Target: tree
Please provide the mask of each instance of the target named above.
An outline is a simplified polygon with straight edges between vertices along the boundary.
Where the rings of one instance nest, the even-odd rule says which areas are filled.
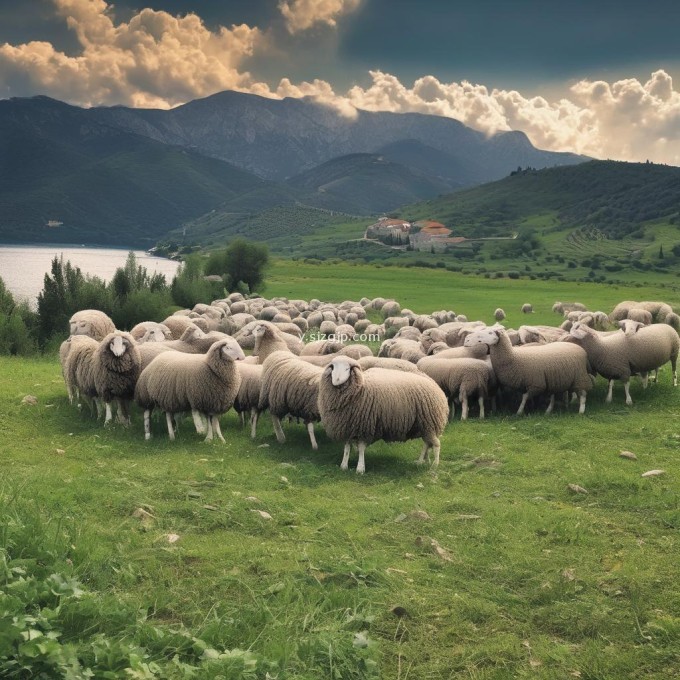
[[[269,251],[265,244],[249,242],[244,239],[235,239],[226,249],[212,254],[209,258],[205,268],[205,273],[209,275],[219,275],[224,278],[226,287],[232,291],[238,289],[240,285],[244,285],[250,293],[259,290],[263,287],[266,269],[269,263]]]

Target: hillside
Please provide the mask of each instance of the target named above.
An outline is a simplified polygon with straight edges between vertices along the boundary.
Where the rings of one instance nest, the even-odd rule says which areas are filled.
[[[329,210],[346,211],[358,214],[376,214],[392,209],[402,203],[432,197],[449,191],[452,186],[444,181],[373,154],[354,154],[334,159],[288,180],[286,184],[301,194],[303,202]]]
[[[550,216],[543,227],[554,230],[572,227],[587,227],[599,229],[608,239],[639,235],[644,222],[677,216],[680,209],[680,167],[609,161],[592,161],[575,166],[516,172],[502,180],[406,207],[400,211],[404,216],[425,217],[442,221],[458,234],[477,237],[506,235],[528,219],[541,215]]]
[[[170,229],[217,206],[230,197],[245,195],[267,185],[262,180],[227,163],[96,122],[83,110],[44,97],[25,100],[0,101],[0,239],[5,242],[44,242],[117,244],[149,246]],[[47,228],[47,221],[62,222],[62,226]]]

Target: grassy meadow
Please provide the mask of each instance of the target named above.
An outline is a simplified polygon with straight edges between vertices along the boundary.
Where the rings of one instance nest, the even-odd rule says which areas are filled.
[[[632,386],[633,407],[625,407],[621,387],[607,406],[603,380],[590,394],[585,417],[560,407],[551,417],[536,411],[521,419],[503,410],[483,421],[452,422],[442,438],[442,462],[436,471],[414,465],[420,443],[374,444],[367,451],[365,476],[339,470],[342,445],[319,434],[320,451],[312,453],[303,426],[285,425],[288,442],[277,444],[267,416],[262,417],[256,442],[250,440],[232,412],[222,419],[226,444],[204,444],[186,419],[174,444],[157,421],[151,442],[144,442],[140,414],[135,411],[132,427],[106,429],[68,403],[56,356],[29,360],[0,357],[0,596],[0,676],[10,678],[169,678],[348,679],[667,678],[680,677],[680,591],[677,586],[680,514],[680,404],[666,367],[657,386]],[[506,309],[510,326],[529,320],[518,311],[524,301],[535,305],[531,323],[557,323],[549,308],[555,300],[578,300],[605,312],[622,299],[664,299],[678,305],[677,292],[576,283],[474,279],[445,271],[275,262],[266,294],[335,300],[383,295],[419,312],[448,308],[488,321],[497,305]],[[11,666],[6,656],[13,643],[21,652]],[[37,405],[21,404],[26,395],[36,396]],[[636,460],[619,457],[621,450],[634,452]],[[664,475],[641,477],[656,468]]]

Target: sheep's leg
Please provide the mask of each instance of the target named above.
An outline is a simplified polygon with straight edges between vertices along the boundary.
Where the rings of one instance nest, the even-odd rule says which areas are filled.
[[[340,466],[342,470],[347,470],[349,465],[349,459],[351,450],[351,446],[350,442],[346,442],[344,446],[343,454],[343,458]]]
[[[641,376],[643,389],[646,389],[648,385],[649,380],[649,376],[648,372],[644,372],[639,375]]]
[[[274,431],[278,442],[281,443],[285,443],[285,435],[282,429],[280,419],[272,414],[272,422]]]
[[[555,395],[551,393],[549,404],[545,412],[546,415],[552,413],[554,407],[555,401]]]
[[[485,416],[485,409],[484,398],[485,397],[482,396],[478,397],[479,411],[479,418],[484,420]]]
[[[208,443],[213,441],[213,431],[212,420],[208,415],[207,420],[207,432],[206,437],[204,440],[204,442]]]
[[[654,376],[653,381],[656,385],[658,382],[658,377],[659,369],[657,368],[655,369],[654,370]]]
[[[254,439],[256,438],[257,425],[258,419],[258,413],[256,408],[251,408],[251,438]]]
[[[359,456],[356,471],[357,474],[364,474],[365,470],[365,452],[366,446],[365,442],[360,441],[358,444],[358,454]]]
[[[455,402],[452,398],[449,402],[449,422],[452,422],[454,418],[455,414]]]
[[[429,453],[430,445],[425,441],[419,457],[416,461],[416,464],[423,464],[427,461],[429,461]]]
[[[462,404],[462,411],[461,420],[467,420],[468,414],[468,398],[466,393],[465,395],[463,395],[461,400]]]
[[[311,445],[313,450],[318,450],[318,445],[315,436],[314,425],[312,421],[307,424],[307,429],[309,434]]]
[[[586,396],[587,394],[585,390],[581,390],[579,394],[579,414],[584,414],[586,405]]]
[[[245,426],[246,421],[245,418],[245,413],[246,412],[242,411],[238,413],[238,416],[241,427],[244,428]]]
[[[632,405],[633,403],[632,399],[630,395],[630,379],[629,379],[624,382],[624,388],[626,399],[626,405]]]
[[[605,403],[611,403],[613,398],[613,390],[614,380],[610,378],[608,385],[608,391]]]
[[[192,417],[195,427],[197,434],[202,435],[207,433],[207,427],[200,412],[192,408]]]
[[[491,399],[491,409],[492,413],[495,413],[497,409],[497,400],[495,394]]]
[[[673,381],[673,386],[677,388],[677,373],[676,366],[675,362],[672,363]]]
[[[130,424],[130,417],[126,401],[122,399],[118,398],[116,401],[117,405],[117,415],[116,419],[118,423],[123,425],[124,427],[128,427]]]
[[[108,426],[111,422],[113,417],[112,414],[111,402],[105,402],[105,417],[104,426]]]
[[[144,424],[145,440],[151,439],[150,420],[150,416],[151,412],[148,408],[144,412]]]
[[[521,403],[519,407],[516,415],[524,415],[524,411],[526,403],[529,397],[529,392],[527,392],[523,394]]]
[[[433,452],[433,458],[432,467],[436,467],[439,465],[440,457],[440,448],[441,448],[439,439],[435,437],[431,444]]]
[[[219,420],[219,416],[213,415],[211,419],[212,423],[212,428],[214,432],[222,443],[226,443],[221,431]]]
[[[168,431],[169,439],[174,442],[175,439],[175,434],[173,420],[173,414],[166,412],[166,422]]]
[[[563,400],[565,408],[568,408],[570,403],[570,395],[569,391],[565,391],[563,395]]]

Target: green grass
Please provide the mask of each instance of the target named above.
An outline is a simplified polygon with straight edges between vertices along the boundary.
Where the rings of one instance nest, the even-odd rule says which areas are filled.
[[[603,405],[603,385],[591,396],[586,417],[568,413],[519,419],[504,413],[482,421],[454,422],[443,437],[442,462],[437,473],[416,467],[417,443],[370,446],[365,477],[339,471],[340,445],[320,436],[320,451],[311,453],[302,427],[287,426],[289,442],[278,446],[265,417],[257,442],[250,442],[230,414],[223,420],[228,445],[204,445],[186,421],[177,442],[169,444],[158,422],[152,442],[143,443],[139,414],[131,430],[105,429],[68,405],[55,360],[0,360],[3,421],[2,486],[5,506],[44,517],[45,533],[71,563],[66,576],[78,578],[90,596],[85,611],[68,604],[64,638],[84,645],[95,631],[118,644],[132,640],[164,671],[157,677],[186,677],[170,674],[170,631],[183,629],[217,650],[249,650],[259,670],[251,677],[310,678],[323,677],[446,678],[569,677],[612,678],[679,677],[680,597],[676,586],[677,530],[680,525],[678,400],[666,370],[659,386],[632,389],[635,406]],[[642,479],[641,473],[654,467],[666,470],[665,477]],[[140,506],[154,515],[147,525],[132,515]],[[149,645],[150,629],[162,631],[163,645]],[[27,392],[39,398],[36,407],[19,404]],[[622,448],[637,453],[637,462],[617,457]],[[570,493],[570,482],[586,487],[588,495]],[[410,516],[416,510],[426,511],[429,520]],[[430,547],[433,538],[444,551],[440,556]],[[170,532],[181,536],[173,545],[165,539]]]
[[[415,466],[419,443],[375,444],[368,448],[366,476],[340,471],[341,445],[319,434],[320,451],[311,452],[303,426],[286,425],[287,443],[277,444],[266,416],[253,443],[230,413],[222,421],[227,444],[204,444],[186,419],[175,444],[168,441],[161,422],[154,423],[154,439],[144,443],[139,412],[130,429],[106,429],[68,404],[57,360],[0,358],[0,610],[0,676],[31,678],[57,654],[96,669],[96,678],[274,678],[283,679],[352,678],[444,679],[453,678],[680,678],[680,592],[677,587],[680,515],[680,405],[666,368],[658,385],[631,388],[635,406],[625,408],[620,386],[611,405],[605,405],[602,380],[591,394],[584,418],[562,408],[549,418],[536,411],[521,419],[504,410],[486,419],[450,423],[442,441],[442,461],[437,472]],[[580,301],[605,311],[623,298],[662,298],[677,305],[678,292],[587,284],[474,279],[442,271],[274,262],[267,294],[338,299],[389,294],[419,313],[449,307],[488,320],[495,306],[506,306],[512,325],[522,323],[519,305],[530,300],[537,310],[530,322],[556,322],[550,308],[555,299]],[[20,649],[28,670],[8,676],[3,665],[9,644],[6,630],[50,630],[59,635],[49,643],[28,639]],[[27,393],[37,396],[37,406],[20,404]],[[618,457],[621,449],[635,452],[636,462]],[[664,469],[662,477],[641,478],[650,469]],[[134,515],[140,507],[153,515],[144,522]],[[583,486],[588,494],[571,493],[568,483]]]

